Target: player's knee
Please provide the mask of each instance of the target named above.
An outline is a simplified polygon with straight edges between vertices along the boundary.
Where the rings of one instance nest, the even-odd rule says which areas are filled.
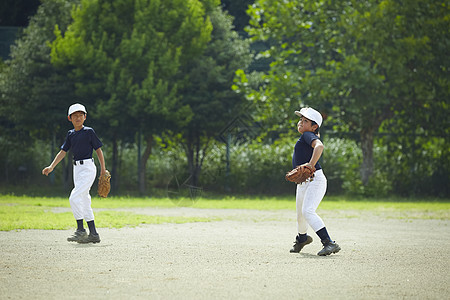
[[[69,198],[69,201],[71,205],[77,204],[75,205],[81,205],[82,201],[82,197],[80,193],[72,193]]]
[[[316,216],[316,211],[314,209],[310,208],[303,208],[302,211],[303,216],[308,220],[309,219],[314,218],[315,214]]]

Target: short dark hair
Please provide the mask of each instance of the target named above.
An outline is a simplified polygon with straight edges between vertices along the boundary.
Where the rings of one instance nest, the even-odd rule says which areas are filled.
[[[311,126],[318,125],[315,121],[311,120]],[[314,132],[316,135],[319,134],[319,125],[316,130]]]

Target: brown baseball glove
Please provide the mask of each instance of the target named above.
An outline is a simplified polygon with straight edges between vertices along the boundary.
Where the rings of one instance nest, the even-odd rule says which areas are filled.
[[[313,178],[315,170],[316,170],[315,167],[308,163],[299,166],[288,172],[285,177],[287,181],[293,182],[299,184]]]
[[[98,195],[103,198],[106,198],[108,195],[110,191],[111,185],[110,187],[110,182],[111,176],[109,171],[107,169],[106,172],[102,177],[102,174],[99,178],[98,185]]]

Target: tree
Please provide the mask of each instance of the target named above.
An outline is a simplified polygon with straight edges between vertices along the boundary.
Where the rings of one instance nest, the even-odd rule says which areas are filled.
[[[85,96],[88,103],[94,107],[94,113],[106,120],[108,135],[113,137],[114,141],[130,137],[130,127],[142,132],[146,145],[140,161],[139,172],[139,186],[142,193],[145,189],[145,173],[147,161],[151,153],[154,134],[185,124],[191,117],[190,107],[181,104],[177,86],[185,79],[179,76],[179,70],[195,56],[201,54],[210,38],[212,28],[210,21],[206,18],[203,4],[196,0],[172,0],[168,1],[150,0],[97,0],[93,1],[83,0],[81,5],[73,13],[74,22],[64,36],[57,30],[57,39],[52,44],[52,62],[59,67],[69,69],[72,77],[77,82],[77,93]],[[215,1],[208,1],[208,6]]]
[[[55,38],[53,32],[55,24],[59,24],[59,28],[64,33],[71,21],[70,11],[73,5],[77,4],[78,0],[44,0],[36,13],[31,19],[29,26],[25,28],[22,35],[11,48],[11,59],[6,62],[6,66],[0,74],[0,118],[4,121],[0,122],[6,124],[3,133],[7,133],[11,141],[18,137],[18,141],[27,141],[28,148],[33,139],[40,138],[55,142],[56,137],[67,122],[65,115],[65,110],[73,100],[74,87],[65,75],[52,66],[50,60],[50,48],[47,43]]]
[[[50,62],[50,49],[46,43],[54,38],[53,31],[55,24],[59,24],[63,33],[71,21],[70,9],[77,1],[56,0],[52,1],[47,0],[43,2],[36,15],[32,18],[29,26],[25,29],[23,34],[11,48],[11,60],[6,62],[7,66],[2,74],[2,114],[9,117],[18,127],[49,139],[59,128],[57,124],[61,124],[61,103],[70,98],[71,84],[66,84],[67,78],[53,67]],[[42,118],[39,112],[46,112],[46,119]],[[35,126],[37,121],[41,124],[39,128]]]
[[[382,124],[382,133],[392,133],[383,136],[383,141],[395,158],[395,166],[390,173],[397,190],[404,195],[415,195],[420,194],[442,196],[447,196],[449,191],[447,183],[449,179],[450,167],[450,140],[446,137],[450,136],[450,122],[448,116],[449,81],[448,72],[450,63],[446,50],[450,41],[448,30],[450,24],[449,13],[449,7],[442,2],[413,2],[404,18],[398,19],[398,22],[404,23],[411,35],[426,41],[427,47],[422,59],[416,59],[408,65],[413,69],[410,81],[415,84],[406,91],[405,100],[405,105],[397,108],[392,118]],[[415,44],[410,44],[403,50],[408,51]],[[416,176],[416,172],[424,173],[428,176]],[[415,18],[415,22],[411,22],[411,18]],[[415,41],[411,38],[410,43]]]
[[[232,28],[232,18],[217,6],[208,13],[213,26],[212,37],[205,50],[204,54],[191,61],[185,68],[188,81],[181,90],[183,104],[191,107],[193,114],[191,121],[182,129],[182,142],[184,146],[188,162],[189,171],[191,178],[190,183],[194,186],[198,186],[200,173],[202,164],[212,140],[217,137],[219,132],[238,114],[243,105],[243,97],[233,92],[231,88],[235,72],[239,68],[245,68],[249,65],[251,58],[248,41],[241,39],[237,33]]]
[[[401,4],[394,1],[302,1],[260,1],[256,2],[249,11],[251,17],[249,33],[256,40],[270,41],[275,46],[261,55],[273,58],[271,69],[264,77],[267,84],[257,91],[253,91],[248,95],[257,99],[268,120],[290,119],[293,109],[300,105],[311,105],[336,118],[341,129],[357,132],[360,138],[363,155],[363,163],[361,169],[362,183],[367,184],[373,172],[373,150],[374,136],[378,131],[383,122],[392,118],[396,112],[406,110],[412,99],[416,99],[418,108],[422,109],[434,104],[437,99],[429,94],[432,82],[447,81],[441,71],[437,77],[425,76],[429,72],[419,67],[438,63],[430,52],[431,43],[429,35],[447,23],[448,8],[443,1],[411,1]],[[442,52],[448,42],[444,39],[439,48]],[[431,80],[423,83],[424,78]]]

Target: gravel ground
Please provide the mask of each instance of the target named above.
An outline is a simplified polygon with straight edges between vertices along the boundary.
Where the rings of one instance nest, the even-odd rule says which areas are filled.
[[[96,299],[357,299],[449,299],[450,265],[450,233],[449,220],[412,219],[378,215],[369,212],[349,211],[319,211],[333,237],[343,249],[337,254],[322,258],[315,254],[322,248],[319,239],[313,234],[314,241],[299,254],[288,253],[295,235],[295,211],[209,210],[191,208],[153,209],[134,210],[142,214],[220,217],[222,221],[202,223],[148,225],[132,228],[112,229],[100,228],[101,243],[85,245],[66,242],[72,230],[60,231],[29,230],[0,232],[0,299],[81,299],[89,297]]]

